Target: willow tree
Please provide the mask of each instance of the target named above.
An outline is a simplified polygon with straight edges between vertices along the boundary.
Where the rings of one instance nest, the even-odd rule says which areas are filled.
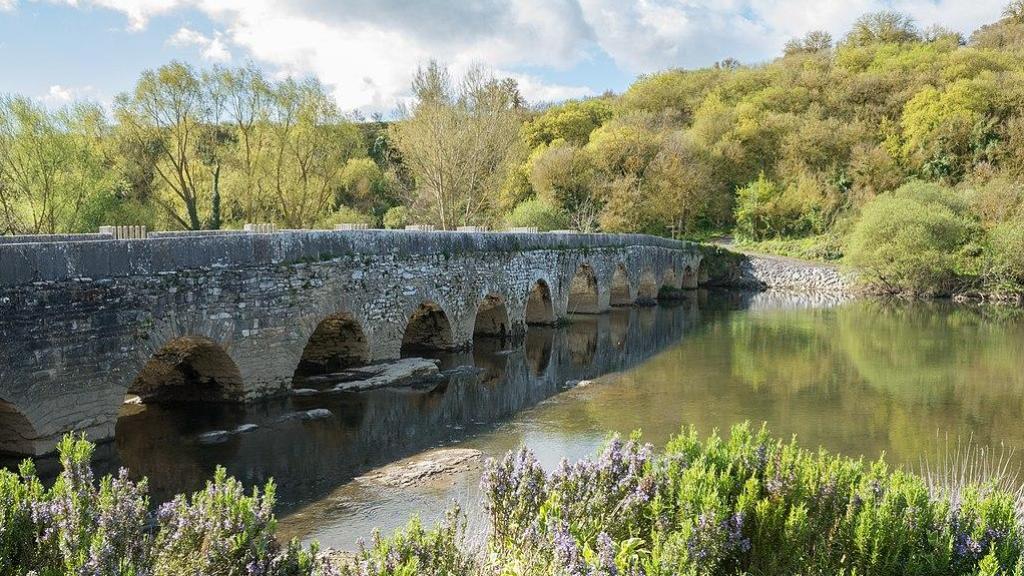
[[[479,67],[472,68],[455,83],[447,69],[434,61],[418,70],[413,82],[414,103],[401,111],[403,118],[392,127],[392,140],[401,157],[402,164],[411,177],[412,185],[406,190],[407,202],[416,216],[443,229],[452,229],[458,226],[485,223],[493,217],[492,209],[507,168],[519,152],[522,101],[515,83],[512,79],[498,80]]]
[[[286,226],[296,228],[311,227],[334,209],[335,190],[341,185],[341,178],[347,160],[363,152],[361,140],[356,128],[341,116],[334,101],[319,82],[312,80],[300,82],[288,78],[272,88],[272,115],[267,126],[269,130],[267,160],[261,163],[262,177],[274,200],[274,210]]]
[[[204,198],[204,187],[210,184],[201,148],[206,140],[204,130],[210,123],[210,116],[213,111],[201,79],[190,66],[176,61],[153,71],[144,72],[131,93],[119,95],[115,104],[115,112],[119,125],[120,136],[135,145],[137,149],[150,151],[157,182],[157,193],[152,197],[169,218],[184,228],[196,230],[205,227],[200,207],[210,211],[217,198],[213,193]]]
[[[25,233],[32,234],[82,231],[81,215],[84,206],[99,192],[111,188],[111,178],[104,146],[107,128],[102,109],[92,104],[81,104],[52,112],[24,97],[1,97],[0,102],[0,233]]]

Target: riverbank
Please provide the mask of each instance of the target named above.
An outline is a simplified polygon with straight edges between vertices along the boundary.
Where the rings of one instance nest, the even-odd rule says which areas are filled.
[[[705,286],[731,289],[838,295],[852,297],[864,294],[863,289],[859,286],[856,273],[833,264],[805,260],[789,257],[751,252],[739,249],[732,245],[708,245],[705,254],[705,262],[708,268],[708,276]]]

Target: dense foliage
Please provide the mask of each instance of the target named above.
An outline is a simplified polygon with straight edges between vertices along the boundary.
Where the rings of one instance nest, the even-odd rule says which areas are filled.
[[[818,30],[790,42],[774,62],[747,66],[730,59],[700,70],[670,70],[641,77],[623,93],[530,108],[513,82],[474,68],[459,78],[434,61],[419,70],[412,81],[412,97],[391,122],[341,115],[324,87],[314,81],[268,80],[256,68],[196,70],[177,62],[143,74],[133,91],[118,98],[111,116],[88,103],[50,111],[22,97],[0,98],[0,231],[11,233],[89,231],[104,223],[140,223],[159,228],[238,228],[243,222],[272,221],[288,227],[326,227],[346,221],[393,227],[420,222],[448,230],[462,225],[562,227],[700,237],[723,232],[770,250],[834,259],[850,253],[858,263],[894,257],[867,276],[887,290],[938,293],[971,290],[1022,292],[1019,221],[1024,210],[1024,57],[1024,9],[1013,1],[1001,19],[965,37],[942,28],[922,28],[904,14],[886,11],[863,15],[841,40]],[[865,250],[865,236],[887,228],[928,229],[919,200],[890,198],[898,188],[912,182],[925,182],[960,208],[952,211],[972,236],[965,243],[938,233],[874,250]],[[925,259],[900,257],[922,246],[927,253],[946,252],[950,240],[960,252],[921,271]],[[909,209],[885,223],[880,214],[896,206]]]
[[[771,439],[764,430],[754,433],[746,426],[737,426],[727,440],[714,435],[702,442],[692,430],[672,439],[661,456],[634,439],[627,442],[612,438],[597,459],[564,464],[548,475],[525,448],[489,464],[482,481],[491,528],[485,552],[472,559],[459,544],[458,525],[453,519],[432,532],[416,523],[390,541],[377,537],[372,546],[362,551],[345,573],[361,576],[402,574],[611,575],[762,574],[987,575],[1024,573],[1024,542],[1018,501],[995,485],[958,484],[953,490],[906,472],[889,470],[882,461],[872,463],[800,449],[796,444]]]
[[[67,435],[58,447],[63,470],[49,490],[36,477],[31,460],[26,460],[17,474],[0,469],[0,573],[7,575],[68,576],[174,576],[192,574],[235,576],[328,576],[336,573],[334,566],[320,558],[316,548],[305,549],[294,542],[282,547],[275,539],[274,486],[269,482],[264,490],[245,495],[242,485],[219,468],[205,489],[189,497],[181,496],[159,507],[154,518],[150,515],[146,481],[132,482],[123,469],[116,477],[107,476],[96,482],[90,468],[93,444]]]

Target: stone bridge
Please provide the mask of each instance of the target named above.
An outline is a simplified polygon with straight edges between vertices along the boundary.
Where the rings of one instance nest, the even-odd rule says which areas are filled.
[[[89,236],[26,240],[0,238],[0,451],[19,454],[46,454],[66,431],[86,432],[93,441],[111,438],[126,395],[157,402],[245,402],[290,392],[294,378],[436,350],[466,349],[478,338],[518,338],[529,324],[553,324],[572,314],[601,314],[611,307],[645,303],[697,285],[701,278],[701,251],[693,244],[640,235],[481,233],[391,231],[290,231],[268,234],[248,233],[166,234],[128,241]]]

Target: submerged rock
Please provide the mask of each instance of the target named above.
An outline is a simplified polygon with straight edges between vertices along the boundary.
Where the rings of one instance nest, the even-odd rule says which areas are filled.
[[[339,379],[345,379],[331,388],[332,391],[357,391],[388,387],[400,387],[431,382],[440,379],[439,361],[431,359],[419,358],[405,358],[394,362],[370,365],[332,375]]]
[[[304,420],[315,420],[328,418],[334,415],[330,410],[323,408],[317,408],[319,409],[314,409],[303,412],[300,413],[300,417]]]
[[[250,423],[246,423],[239,426],[234,429],[233,433],[237,434],[244,433],[257,429],[258,425]]]
[[[315,395],[320,393],[320,391],[312,388],[300,388],[292,390],[292,396],[308,396]]]
[[[409,487],[450,474],[477,469],[482,466],[483,458],[482,452],[474,449],[456,448],[449,448],[429,451],[376,469],[355,479],[360,482],[378,484],[390,487]]]
[[[226,430],[215,430],[201,434],[197,437],[197,441],[201,444],[215,444],[224,442],[228,440],[230,433]]]

